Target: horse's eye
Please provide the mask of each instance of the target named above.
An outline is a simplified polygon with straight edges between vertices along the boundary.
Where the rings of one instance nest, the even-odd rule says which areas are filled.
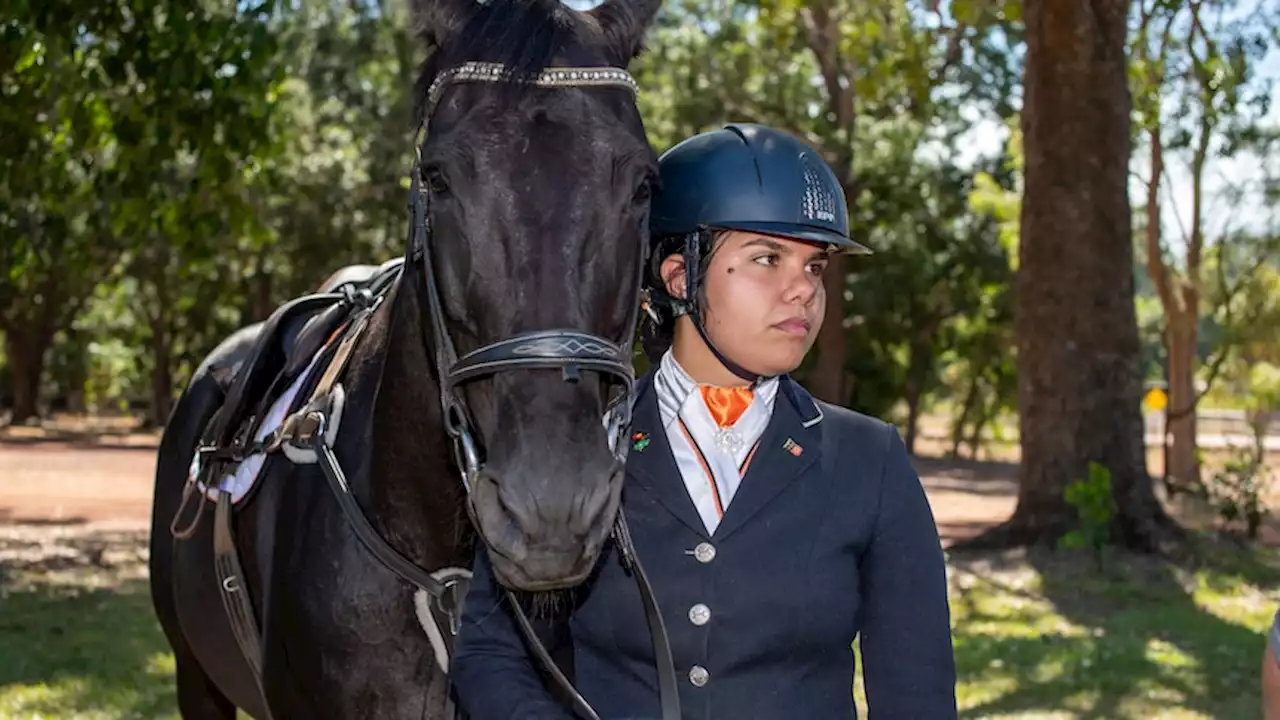
[[[422,174],[422,180],[425,187],[431,194],[441,196],[449,194],[449,186],[442,171],[436,167],[428,167],[423,169]]]
[[[653,178],[646,177],[636,189],[631,200],[635,204],[648,203],[652,196],[653,188]]]

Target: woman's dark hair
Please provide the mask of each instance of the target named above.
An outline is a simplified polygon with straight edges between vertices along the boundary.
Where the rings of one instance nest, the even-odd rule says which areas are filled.
[[[679,306],[685,302],[668,294],[661,273],[662,263],[672,254],[683,254],[686,238],[682,235],[665,235],[656,240],[646,273],[645,286],[649,295],[646,310],[643,314],[640,329],[640,338],[644,354],[651,363],[657,363],[672,345],[676,321],[680,313]],[[722,231],[700,230],[699,261],[696,284],[698,295],[697,301],[705,308],[705,274]]]

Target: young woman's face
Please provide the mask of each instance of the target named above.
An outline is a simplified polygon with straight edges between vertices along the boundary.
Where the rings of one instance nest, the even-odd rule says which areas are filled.
[[[779,237],[730,230],[720,236],[703,282],[706,299],[704,322],[708,336],[723,354],[749,370],[764,375],[788,373],[798,367],[815,340],[824,316],[826,300],[822,277],[828,263],[828,251],[816,245]]]

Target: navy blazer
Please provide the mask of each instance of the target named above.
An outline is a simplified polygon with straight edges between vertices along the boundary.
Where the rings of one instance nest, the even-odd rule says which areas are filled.
[[[955,675],[944,559],[929,502],[896,429],[887,423],[815,400],[789,377],[783,377],[772,417],[751,465],[714,534],[708,535],[688,495],[662,427],[651,372],[640,381],[631,431],[646,434],[651,442],[630,452],[622,500],[639,558],[649,576],[670,637],[684,719],[710,720],[855,718],[853,640],[860,634],[868,703],[873,718],[943,720],[956,717]],[[540,621],[539,636],[570,654],[575,687],[605,720],[662,717],[651,637],[637,586],[623,568],[612,544],[607,544],[595,572],[576,594],[566,622]],[[451,667],[457,700],[472,720],[572,719],[573,714],[552,695],[510,614],[481,544]]]

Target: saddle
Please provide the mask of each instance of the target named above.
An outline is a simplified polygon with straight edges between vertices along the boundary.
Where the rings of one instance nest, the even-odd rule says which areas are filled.
[[[330,341],[342,332],[350,319],[393,285],[403,266],[404,258],[396,258],[379,266],[363,265],[345,268],[331,277],[341,279],[319,292],[296,298],[280,306],[264,322],[248,354],[230,372],[224,402],[210,420],[201,441],[201,447],[214,449],[221,459],[238,461],[254,451],[249,444],[268,409],[311,363]]]

